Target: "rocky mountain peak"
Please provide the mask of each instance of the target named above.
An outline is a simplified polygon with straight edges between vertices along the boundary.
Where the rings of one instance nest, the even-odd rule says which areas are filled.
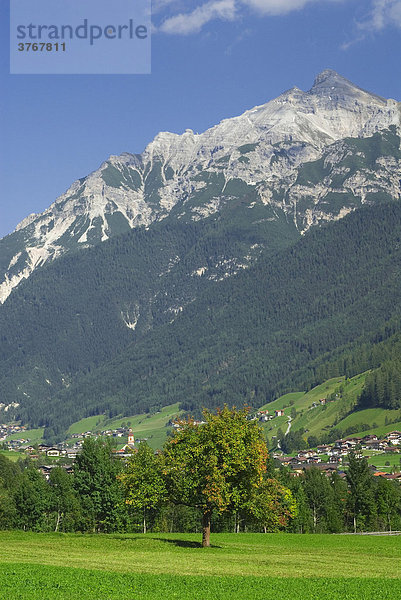
[[[315,77],[314,83],[312,89],[316,89],[325,86],[338,86],[349,85],[355,88],[354,84],[341,75],[335,71],[331,69],[325,69]]]
[[[332,70],[325,70],[317,76],[312,88],[305,92],[295,86],[270,102],[253,108],[236,117],[225,119],[215,126],[200,134],[188,129],[182,134],[161,131],[139,156],[125,152],[118,156],[111,156],[95,172],[76,182],[43,213],[27,217],[6,240],[0,240],[0,303],[4,301],[16,286],[37,268],[71,250],[88,247],[136,227],[150,227],[154,221],[166,218],[175,206],[177,217],[192,220],[210,217],[236,198],[253,197],[252,207],[258,204],[284,212],[288,220],[293,221],[299,231],[304,232],[313,224],[333,218],[333,211],[324,204],[330,186],[323,178],[329,166],[345,161],[346,152],[340,142],[349,138],[366,138],[394,126],[399,133],[401,112],[399,104],[393,100],[387,100],[363,90]],[[398,197],[399,181],[398,159],[390,161],[381,155],[380,172],[373,176],[353,167],[351,158],[340,167],[335,180],[343,182],[334,188],[341,215],[351,189],[357,206],[379,190],[391,197]],[[310,176],[299,175],[303,166],[324,157],[326,161],[321,178],[309,186]],[[393,139],[393,151],[399,152]],[[306,181],[306,185],[296,185],[300,181]]]
[[[316,96],[321,96],[329,98],[335,98],[336,100],[348,98],[358,98],[369,102],[373,101],[385,105],[387,101],[385,98],[369,92],[361,88],[335,71],[330,69],[326,69],[316,76],[314,83],[309,93]]]

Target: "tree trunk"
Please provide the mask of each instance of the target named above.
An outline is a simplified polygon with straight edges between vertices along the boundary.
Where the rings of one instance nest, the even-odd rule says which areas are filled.
[[[354,515],[353,520],[354,528],[354,532],[355,534],[357,529],[356,524],[356,515]]]
[[[147,533],[146,520],[146,514],[144,509],[143,516],[143,533],[145,534]]]
[[[55,528],[55,532],[58,532],[59,527],[61,520],[61,516],[60,511],[58,511],[57,516],[57,520]]]
[[[211,519],[211,511],[206,510],[203,514],[202,519],[202,547],[210,547],[210,541]]]

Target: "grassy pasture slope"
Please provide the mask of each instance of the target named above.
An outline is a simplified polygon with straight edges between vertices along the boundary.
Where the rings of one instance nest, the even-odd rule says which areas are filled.
[[[19,452],[11,451],[0,450],[0,454],[3,455],[10,460],[14,462],[18,461],[19,458],[23,458],[25,456]]]
[[[292,430],[295,431],[303,427],[307,432],[306,436],[314,435],[319,436],[328,431],[333,427],[337,427],[344,431],[351,426],[360,426],[358,432],[354,435],[373,433],[382,435],[396,429],[401,429],[401,411],[377,408],[358,411],[348,414],[352,409],[358,396],[361,393],[367,373],[362,373],[348,380],[343,377],[337,377],[329,380],[307,392],[295,392],[286,394],[260,408],[274,414],[274,410],[285,408],[285,416],[276,418],[262,425],[268,439],[277,434],[279,428],[286,431],[292,407],[296,408],[297,414],[292,423]],[[134,434],[136,438],[147,438],[149,445],[155,449],[161,448],[166,440],[168,428],[165,426],[168,422],[181,414],[178,403],[163,408],[155,414],[146,414],[108,419],[103,415],[92,416],[81,420],[73,424],[68,430],[69,434],[91,431],[97,433],[105,429],[115,429],[123,425],[132,427]],[[319,400],[327,397],[338,390],[343,384],[343,391],[337,400],[320,407]],[[35,441],[43,434],[43,430],[33,430],[25,432],[24,436],[31,438]],[[364,430],[362,424],[377,425],[374,429]],[[314,401],[318,405],[311,410]],[[385,425],[386,418],[390,423]],[[125,443],[127,439],[120,440]]]
[[[292,596],[308,600],[367,600],[373,598],[383,600],[401,596],[401,550],[400,537],[262,534],[212,534],[212,548],[206,550],[199,547],[199,535],[182,534],[122,535],[88,535],[38,534],[18,532],[1,532],[0,537],[0,599],[43,600],[82,598],[86,600],[117,600],[181,598],[193,600],[214,599],[286,600]]]
[[[43,437],[44,428],[39,428],[37,429],[31,429],[9,435],[7,438],[8,440],[29,439],[30,444],[40,443]]]
[[[136,438],[148,438],[149,445],[155,449],[161,448],[163,445],[167,436],[167,430],[166,425],[168,422],[181,414],[178,403],[164,407],[158,412],[154,414],[143,414],[112,419],[108,419],[103,415],[99,415],[85,418],[71,425],[67,435],[76,434],[80,434],[89,431],[97,433],[107,429],[116,429],[122,426],[127,426],[132,428]],[[122,438],[120,441],[126,443],[127,439]]]
[[[366,372],[347,380],[343,377],[337,377],[329,380],[305,393],[300,392],[287,394],[268,404],[264,405],[262,409],[269,410],[270,414],[274,414],[274,410],[285,407],[285,416],[275,418],[263,425],[266,436],[270,439],[272,435],[276,435],[279,427],[285,432],[288,422],[288,417],[293,406],[298,413],[292,423],[292,431],[303,428],[308,432],[306,436],[315,435],[319,437],[333,427],[337,427],[343,431],[352,426],[358,427],[358,432],[354,435],[365,435],[369,433],[376,433],[381,436],[394,429],[400,429],[398,422],[391,424],[385,425],[386,418],[390,421],[401,418],[400,410],[388,410],[379,408],[356,411],[349,414],[362,390],[366,376]],[[323,406],[319,405],[319,400],[326,397],[338,391],[338,399]],[[373,422],[378,426],[367,431],[362,426],[366,424],[373,425]],[[311,408],[313,403],[317,403],[316,408]],[[338,389],[343,386],[342,394]]]
[[[105,415],[96,415],[94,416],[86,417],[72,424],[68,429],[67,434],[79,434],[84,433],[88,431],[99,431],[103,430],[103,426],[105,421]]]

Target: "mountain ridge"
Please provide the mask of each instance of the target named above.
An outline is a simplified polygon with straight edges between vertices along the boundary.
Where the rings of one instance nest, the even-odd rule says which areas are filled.
[[[394,100],[387,100],[363,90],[330,69],[317,76],[311,89],[306,92],[293,88],[275,99],[246,111],[241,115],[225,120],[199,135],[187,129],[182,135],[166,132],[159,133],[141,155],[124,153],[119,156],[112,156],[90,175],[77,181],[43,213],[30,215],[19,224],[14,232],[0,241],[0,302],[4,302],[15,288],[36,269],[68,252],[86,248],[133,228],[150,226],[176,210],[176,218],[191,220],[206,218],[219,212],[222,205],[239,196],[231,191],[238,181],[252,202],[284,210],[302,234],[325,217],[315,207],[313,192],[307,209],[298,210],[297,195],[305,195],[304,190],[291,191],[298,178],[298,171],[303,165],[321,159],[331,146],[347,138],[367,138],[394,126],[399,134],[401,105]],[[352,185],[363,204],[365,199],[360,189],[366,187],[363,181]],[[401,187],[394,182],[389,195],[399,196]],[[345,211],[340,216],[350,211],[344,201]],[[397,171],[398,162],[391,171]]]

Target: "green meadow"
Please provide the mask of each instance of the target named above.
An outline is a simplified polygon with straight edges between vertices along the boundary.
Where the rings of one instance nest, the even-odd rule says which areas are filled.
[[[42,427],[37,429],[31,429],[12,434],[7,436],[7,440],[29,439],[30,444],[40,443],[42,441],[44,430]]]
[[[23,454],[19,452],[13,451],[0,450],[0,455],[2,455],[14,462],[18,461],[19,458],[23,458],[24,456]]]
[[[81,434],[88,431],[95,433],[99,433],[103,430],[110,429],[116,429],[120,427],[131,427],[136,438],[142,439],[146,438],[150,446],[155,449],[161,448],[166,440],[168,430],[167,426],[168,422],[178,417],[182,412],[179,408],[179,403],[164,407],[159,411],[153,414],[146,414],[108,419],[103,415],[92,416],[83,419],[71,425],[67,433],[67,437],[73,434]],[[127,441],[126,437],[118,441],[121,441],[121,445]]]
[[[401,597],[401,549],[400,538],[396,536],[310,535],[278,534],[213,534],[211,549],[200,548],[200,535],[191,534],[109,535],[45,534],[16,532],[1,532],[0,537],[0,600],[68,600],[79,597],[85,600],[120,600],[181,598],[191,600],[215,599],[286,600],[293,597],[308,600],[380,600]]]

